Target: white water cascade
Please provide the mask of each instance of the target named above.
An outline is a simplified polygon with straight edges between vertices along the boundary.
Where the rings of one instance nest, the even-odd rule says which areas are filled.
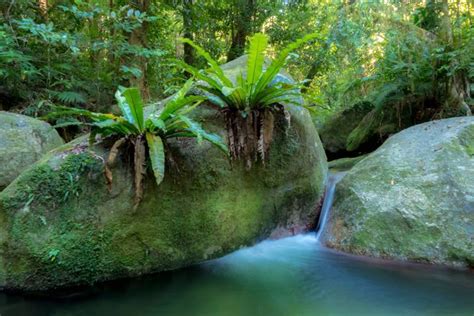
[[[339,172],[335,173],[329,173],[328,177],[324,199],[316,230],[316,240],[319,241],[321,235],[324,230],[325,225],[328,219],[330,210],[333,204],[336,185],[345,175],[348,172]]]

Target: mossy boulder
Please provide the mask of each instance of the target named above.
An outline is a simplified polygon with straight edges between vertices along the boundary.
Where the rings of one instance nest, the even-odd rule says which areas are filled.
[[[352,132],[369,112],[373,109],[373,105],[367,102],[361,102],[337,112],[325,121],[318,130],[320,136],[327,154],[329,158],[338,158],[350,155],[350,154],[346,148],[347,141],[349,136]]]
[[[48,123],[26,116],[8,112],[0,111],[0,191],[10,183],[26,168],[35,162],[45,153],[63,144],[63,141],[55,130]]]
[[[435,121],[414,126],[391,137],[378,149],[353,167],[337,186],[335,199],[323,239],[328,246],[351,253],[368,256],[448,265],[462,267],[474,267],[474,117],[463,117]]]
[[[254,165],[250,171],[238,162],[230,163],[224,154],[206,142],[199,143],[194,139],[177,139],[168,142],[168,162],[164,182],[157,186],[149,170],[146,180],[144,198],[135,211],[133,205],[133,178],[128,155],[122,154],[113,172],[114,178],[112,190],[108,191],[103,174],[104,162],[111,144],[105,140],[90,148],[86,139],[79,139],[55,150],[23,173],[0,194],[0,285],[7,289],[35,291],[85,284],[178,268],[205,260],[218,257],[266,238],[303,231],[314,225],[320,206],[327,170],[325,154],[308,112],[304,109],[291,109],[291,124],[279,116],[275,123],[275,132],[267,163]],[[195,119],[199,119],[204,127],[225,137],[226,133],[222,113],[203,105],[195,111]]]
[[[354,157],[371,152],[378,148],[387,138],[396,133],[412,126],[432,120],[432,117],[443,118],[451,117],[460,113],[450,113],[446,112],[440,117],[440,113],[436,113],[436,103],[431,99],[427,97],[419,97],[407,96],[400,99],[392,96],[387,98],[383,103],[377,102],[377,106],[369,102],[359,102],[342,110],[337,112],[326,120],[318,129],[322,141],[329,159],[330,160],[347,157]]]

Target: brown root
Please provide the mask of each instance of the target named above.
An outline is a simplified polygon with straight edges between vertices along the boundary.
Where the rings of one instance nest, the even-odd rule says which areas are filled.
[[[127,139],[125,138],[121,138],[114,143],[111,149],[106,162],[105,165],[104,174],[106,179],[107,187],[109,191],[109,193],[112,189],[113,175],[111,170],[115,164],[116,158],[117,158],[120,147],[125,143]]]
[[[143,198],[143,182],[146,172],[146,153],[145,142],[142,135],[141,135],[136,138],[134,146],[134,171],[135,187],[134,210],[138,207]]]
[[[239,160],[245,163],[246,168],[250,169],[253,163],[261,161],[263,165],[268,157],[269,148],[273,138],[273,134],[275,118],[273,113],[275,109],[265,108],[266,109],[258,109],[250,111],[244,118],[242,112],[228,109],[224,112],[226,125],[228,133],[228,145],[230,153],[231,161]],[[276,108],[277,111],[281,108]]]
[[[266,109],[261,117],[260,129],[259,142],[259,151],[261,160],[264,164],[272,141],[273,140],[274,120],[274,115],[270,110]]]

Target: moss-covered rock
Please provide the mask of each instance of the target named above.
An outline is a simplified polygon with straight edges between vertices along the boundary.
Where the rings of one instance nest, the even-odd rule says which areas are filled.
[[[23,173],[0,194],[0,285],[7,289],[28,290],[42,290],[90,283],[177,268],[220,256],[273,235],[302,231],[313,225],[318,213],[327,171],[326,158],[309,113],[303,109],[292,109],[290,127],[283,117],[278,119],[275,126],[275,135],[267,165],[255,165],[248,171],[238,163],[230,164],[226,156],[208,143],[197,143],[195,139],[181,139],[170,141],[168,152],[174,163],[168,163],[164,182],[158,187],[149,171],[145,186],[144,201],[133,211],[133,181],[129,158],[123,153],[114,171],[113,191],[108,192],[103,175],[104,161],[110,144],[103,142],[89,149],[87,139],[79,139],[54,151]],[[196,110],[196,116],[206,128],[225,136],[225,125],[220,113],[204,105]]]
[[[62,140],[56,131],[49,124],[30,117],[18,114],[0,111],[0,191],[15,179],[24,169],[32,164],[36,161],[45,153],[63,144]]]
[[[353,167],[336,188],[336,195],[329,222],[323,235],[327,245],[347,252],[364,255],[402,260],[416,261],[467,267],[474,267],[474,117],[463,117],[442,120],[421,124],[405,130],[391,137],[380,148]]]
[[[337,158],[349,155],[348,151],[346,148],[348,138],[352,131],[357,128],[358,125],[369,112],[374,108],[372,104],[365,102],[361,102],[340,111],[327,119],[318,130],[320,136],[327,154],[331,158]]]
[[[334,171],[346,171],[352,168],[367,156],[367,154],[356,157],[342,158],[334,160],[328,162],[328,168]]]
[[[408,98],[396,102],[392,101],[379,108],[368,102],[361,102],[336,113],[325,122],[319,130],[319,133],[329,159],[331,160],[346,157],[352,157],[371,152],[380,146],[387,138],[396,133],[413,125],[431,120],[433,117],[432,109],[427,107],[429,102],[421,98]]]

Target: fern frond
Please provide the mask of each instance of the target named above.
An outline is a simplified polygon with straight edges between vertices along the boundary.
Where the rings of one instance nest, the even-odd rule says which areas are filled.
[[[205,139],[225,153],[228,154],[228,148],[224,143],[219,135],[211,133],[209,133],[202,128],[201,125],[185,116],[181,116],[179,117],[187,126],[185,130],[193,135],[198,138],[198,141]]]
[[[262,74],[265,57],[264,53],[267,47],[268,41],[267,36],[261,33],[258,33],[250,38],[250,44],[248,52],[247,71],[247,78],[246,82],[250,89],[253,90],[255,84],[258,80]]]
[[[194,67],[189,65],[182,61],[177,60],[176,63],[181,67],[187,72],[194,76],[196,78],[206,83],[210,86],[216,89],[220,89],[224,86],[221,82],[217,81],[213,78],[201,71]]]
[[[60,102],[70,104],[83,104],[87,103],[87,101],[85,97],[80,93],[72,91],[64,91],[60,92],[53,92],[54,98],[58,100]]]
[[[199,55],[205,58],[211,68],[213,73],[215,73],[219,80],[225,85],[230,87],[234,86],[231,80],[227,78],[216,60],[212,58],[210,54],[207,52],[200,46],[191,40],[186,38],[181,38],[180,41],[189,45],[193,47]]]
[[[257,93],[266,88],[280,71],[283,66],[285,65],[287,58],[291,52],[298,48],[309,41],[318,37],[318,33],[311,33],[296,41],[287,46],[280,54],[270,65],[266,70],[259,80],[256,87],[256,91]]]

